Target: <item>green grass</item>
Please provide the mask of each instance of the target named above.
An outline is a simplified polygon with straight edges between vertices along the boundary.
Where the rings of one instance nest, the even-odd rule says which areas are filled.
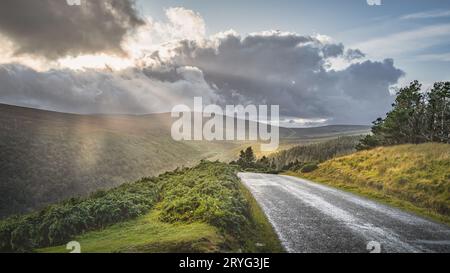
[[[372,198],[381,202],[395,206],[445,223],[450,224],[450,145],[430,143],[418,145],[402,145],[390,147],[382,147],[330,160],[320,164],[318,169],[309,173],[297,173],[291,172],[287,174],[309,179]]]
[[[240,188],[249,204],[250,215],[249,224],[242,233],[244,240],[240,241],[232,236],[222,233],[218,228],[202,222],[184,223],[167,223],[160,220],[160,210],[156,209],[146,215],[134,220],[117,224],[100,231],[92,231],[73,239],[80,243],[82,253],[136,253],[205,253],[228,252],[273,253],[285,252],[278,238],[267,218],[249,191],[242,184]],[[35,250],[39,253],[69,253],[64,245]]]
[[[224,241],[223,237],[216,228],[208,224],[199,222],[174,224],[166,223],[159,220],[158,211],[154,211],[135,220],[117,224],[100,231],[90,232],[75,238],[81,245],[81,251],[84,253],[103,253],[120,252],[131,253],[135,252],[156,253],[170,253],[181,252],[185,253],[196,252],[218,252]],[[37,250],[37,252],[50,253],[69,253],[64,244],[61,246],[52,247]]]

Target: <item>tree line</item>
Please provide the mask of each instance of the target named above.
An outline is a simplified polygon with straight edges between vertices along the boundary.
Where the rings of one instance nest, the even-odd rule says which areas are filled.
[[[254,152],[251,146],[246,149],[240,151],[239,159],[235,161],[230,162],[231,165],[237,165],[242,170],[248,171],[265,172],[269,173],[273,172],[277,172],[277,169],[273,159],[271,161],[268,157],[264,156],[258,159],[254,153]]]
[[[345,136],[323,142],[306,145],[298,146],[285,150],[281,151],[269,156],[264,156],[260,158],[256,157],[252,148],[250,147],[244,150],[240,151],[239,159],[230,163],[230,164],[239,166],[241,170],[248,171],[252,171],[270,173],[278,173],[284,171],[293,171],[310,172],[317,168],[318,163],[320,163],[338,156],[341,156],[353,153],[362,136]]]
[[[387,114],[385,118],[379,118],[373,122],[372,134],[365,137],[357,146],[357,150],[364,150],[379,146],[389,145],[410,144],[417,144],[429,142],[450,143],[450,82],[436,82],[431,89],[427,91],[422,91],[422,84],[417,81],[413,81],[409,86],[399,89],[394,103],[392,105],[392,110]]]

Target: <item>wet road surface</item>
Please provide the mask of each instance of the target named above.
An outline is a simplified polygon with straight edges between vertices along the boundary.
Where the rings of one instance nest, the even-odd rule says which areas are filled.
[[[239,176],[243,182],[250,190],[266,214],[275,229],[287,251],[296,253],[325,252],[339,253],[352,252],[366,252],[377,251],[393,253],[426,252],[450,252],[450,227],[402,211],[343,191],[302,179],[286,176],[278,175],[247,173],[240,173]]]

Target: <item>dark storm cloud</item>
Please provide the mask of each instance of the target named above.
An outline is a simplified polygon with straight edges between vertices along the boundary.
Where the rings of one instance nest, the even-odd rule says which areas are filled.
[[[364,58],[366,56],[363,52],[358,49],[348,49],[345,54],[345,58],[350,61],[353,60]]]
[[[233,33],[225,35],[206,46],[190,41],[183,41],[176,50],[176,56],[173,60],[173,65],[198,67],[203,71],[206,80],[217,89],[218,94],[228,103],[279,104],[282,115],[305,118],[325,118],[334,123],[369,123],[376,118],[383,115],[389,108],[393,98],[389,92],[390,86],[396,84],[404,72],[395,67],[393,61],[389,59],[382,61],[367,61],[350,65],[345,69],[337,71],[328,69],[330,58],[339,57],[346,59],[360,59],[365,55],[359,50],[345,50],[344,45],[325,42],[313,37],[273,32],[267,33],[255,34],[242,38]]]
[[[333,57],[337,57],[342,55],[344,51],[344,45],[342,44],[325,44],[322,50],[323,52],[323,56],[326,58]]]
[[[69,6],[65,0],[0,0],[0,34],[5,36],[13,42],[15,47],[15,53],[19,55],[24,53],[41,56],[51,59],[69,55],[89,54],[103,52],[119,54],[123,53],[120,45],[125,35],[140,25],[144,23],[139,17],[135,8],[134,0],[82,0],[81,6]]]

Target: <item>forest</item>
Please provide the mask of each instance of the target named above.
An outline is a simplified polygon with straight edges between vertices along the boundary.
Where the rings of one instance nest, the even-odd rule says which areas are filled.
[[[269,156],[263,156],[260,158],[256,158],[254,151],[251,147],[241,151],[240,154],[239,159],[230,163],[237,165],[244,171],[252,171],[272,173],[278,173],[284,171],[296,171],[309,172],[317,168],[318,164],[327,160],[337,157],[350,154],[356,151],[356,147],[363,137],[364,136],[345,136],[327,141],[306,145],[297,146],[292,148],[275,153]]]

